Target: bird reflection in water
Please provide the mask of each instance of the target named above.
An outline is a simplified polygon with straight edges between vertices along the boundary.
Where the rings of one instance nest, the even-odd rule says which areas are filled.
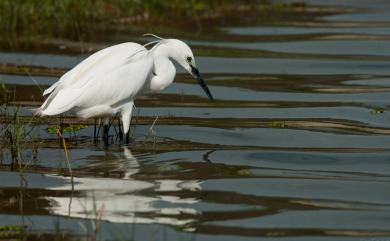
[[[73,198],[65,197],[52,197],[48,198],[54,203],[52,210],[56,215],[68,216],[76,218],[100,218],[105,221],[120,223],[155,223],[168,224],[178,226],[183,226],[194,221],[191,217],[193,217],[197,214],[197,210],[187,207],[199,201],[194,198],[181,198],[172,194],[173,192],[184,191],[192,191],[201,189],[200,182],[196,180],[156,180],[152,181],[136,180],[132,176],[140,172],[140,165],[137,159],[127,147],[123,147],[123,151],[117,160],[120,169],[124,170],[125,174],[121,178],[83,177],[74,177],[74,186],[75,194]],[[59,190],[69,189],[68,185],[54,188],[52,189]],[[100,209],[104,210],[101,216],[97,213]],[[187,214],[185,219],[179,215]],[[171,193],[165,196],[164,193]]]

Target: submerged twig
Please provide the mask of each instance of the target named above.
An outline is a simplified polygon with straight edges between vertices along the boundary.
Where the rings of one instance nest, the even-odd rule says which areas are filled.
[[[97,219],[95,223],[91,223],[93,224],[93,233],[91,239],[91,241],[96,241],[97,239],[98,232],[101,224],[102,219],[104,214],[104,210],[105,208],[104,203],[98,211],[98,214]]]
[[[158,119],[158,117],[157,115],[154,121],[148,131],[147,138],[150,136],[154,137],[153,138],[153,149],[155,149],[156,139],[156,133],[154,129],[154,127]]]
[[[69,158],[66,144],[65,139],[62,134],[58,127],[57,129],[57,133],[62,142],[62,145],[64,149],[64,152],[68,168],[70,177],[71,177],[71,179],[72,193],[74,190],[74,186],[73,175],[71,166]]]

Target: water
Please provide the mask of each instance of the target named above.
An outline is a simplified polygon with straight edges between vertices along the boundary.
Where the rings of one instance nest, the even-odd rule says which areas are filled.
[[[30,161],[23,176],[10,168],[11,159],[10,150],[2,148],[0,178],[0,225],[25,225],[30,232],[42,232],[53,235],[60,233],[70,237],[90,235],[98,223],[98,239],[107,240],[308,240],[390,240],[390,166],[389,65],[388,36],[388,1],[313,1],[307,3],[357,8],[361,11],[324,17],[318,28],[311,24],[296,26],[225,28],[228,33],[239,35],[286,35],[286,41],[271,42],[191,41],[193,45],[226,48],[226,51],[241,49],[263,50],[278,53],[278,57],[222,57],[198,56],[197,62],[216,99],[216,103],[210,103],[196,83],[180,70],[175,83],[158,95],[142,97],[137,103],[140,122],[133,133],[136,139],[129,147],[121,147],[115,139],[108,150],[101,143],[94,145],[92,140],[93,126],[89,125],[75,134],[66,132],[69,156],[74,174],[73,192],[63,149],[59,147],[56,135],[47,132],[47,127],[60,123],[55,120],[41,124],[37,142],[29,143],[23,153],[24,160]],[[23,74],[15,75],[3,73],[0,78],[3,83],[22,88],[13,101],[21,105],[20,114],[28,116],[40,93],[37,83],[42,88],[56,81],[56,77]],[[70,68],[86,56],[64,56],[47,53],[9,53],[0,53],[0,62],[52,68]],[[156,115],[160,116],[154,128],[156,138],[146,136]],[[290,41],[288,35],[308,36],[300,41]],[[313,39],[308,34],[322,34],[323,40]],[[34,146],[38,146],[36,160],[33,154]],[[337,33],[338,39],[331,39]]]

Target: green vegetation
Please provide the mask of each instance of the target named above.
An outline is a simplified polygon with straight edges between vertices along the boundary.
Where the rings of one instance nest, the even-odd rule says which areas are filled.
[[[74,125],[69,124],[65,124],[62,126],[59,125],[49,126],[47,129],[49,133],[53,134],[57,134],[57,130],[60,130],[62,134],[63,133],[75,133],[75,132],[88,127],[87,125],[78,124]]]
[[[24,231],[24,227],[20,225],[7,225],[5,226],[0,226],[0,239],[2,240],[6,240],[15,238],[19,238],[23,236]]]
[[[0,140],[5,147],[9,150],[12,158],[12,162],[11,164],[12,168],[17,167],[22,176],[25,167],[34,160],[36,159],[37,150],[37,146],[33,145],[31,148],[32,155],[28,157],[22,155],[22,150],[26,149],[26,145],[29,141],[33,139],[32,135],[35,127],[32,123],[35,117],[29,117],[29,120],[26,122],[21,121],[20,115],[20,111],[19,106],[15,106],[9,107],[9,103],[13,94],[13,100],[15,100],[15,92],[9,91],[3,83],[0,87],[0,94],[1,98],[0,115],[2,117],[2,121],[0,127]]]
[[[30,240],[38,240],[42,241],[49,240],[54,240],[58,241],[67,240],[82,240],[73,237],[68,233],[66,234],[60,230],[56,230],[56,232],[43,232],[27,230],[29,229],[26,226],[22,225],[6,225],[4,226],[0,226],[0,240],[10,240],[8,241],[15,240],[25,240],[23,241]]]
[[[136,33],[149,31],[158,32],[193,35],[205,30],[210,30],[215,27],[227,24],[231,25],[240,24],[255,24],[261,22],[273,22],[277,19],[301,16],[302,12],[297,13],[296,10],[302,8],[303,4],[289,4],[273,3],[269,0],[240,1],[236,0],[176,0],[172,1],[154,0],[147,1],[131,0],[85,0],[81,1],[73,0],[1,0],[0,5],[0,32],[2,36],[1,45],[5,47],[18,48],[19,45],[28,43],[33,46],[45,39],[53,39],[64,38],[82,41],[106,39],[115,32],[131,32]],[[286,15],[286,10],[291,11]]]
[[[184,0],[166,1],[153,0],[149,1],[125,0],[85,0],[81,1],[73,0],[2,0],[0,3],[0,31],[3,37],[9,38],[10,44],[14,43],[20,36],[33,40],[40,36],[53,37],[66,37],[79,40],[88,37],[97,31],[101,31],[116,27],[118,23],[126,26],[131,26],[135,24],[150,24],[164,21],[166,22],[178,17],[184,17],[184,19],[192,19],[196,18],[194,15],[196,11],[205,11],[213,9],[217,6],[223,6],[234,1],[228,0],[215,0],[211,1],[207,0],[189,1]]]

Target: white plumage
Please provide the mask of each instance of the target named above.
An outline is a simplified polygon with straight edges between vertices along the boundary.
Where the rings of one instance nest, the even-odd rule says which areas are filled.
[[[176,70],[171,60],[173,60],[182,66],[196,78],[211,99],[213,99],[205,83],[197,70],[191,49],[183,41],[172,39],[162,39],[157,41],[155,46],[150,50],[137,43],[123,43],[103,49],[91,55],[65,74],[55,83],[44,91],[43,95],[49,95],[37,112],[41,115],[57,115],[66,112],[72,113],[82,118],[99,117],[106,119],[119,113],[123,124],[123,130],[126,135],[129,129],[132,110],[136,96],[146,91],[156,91],[164,89],[172,83],[176,74]]]

